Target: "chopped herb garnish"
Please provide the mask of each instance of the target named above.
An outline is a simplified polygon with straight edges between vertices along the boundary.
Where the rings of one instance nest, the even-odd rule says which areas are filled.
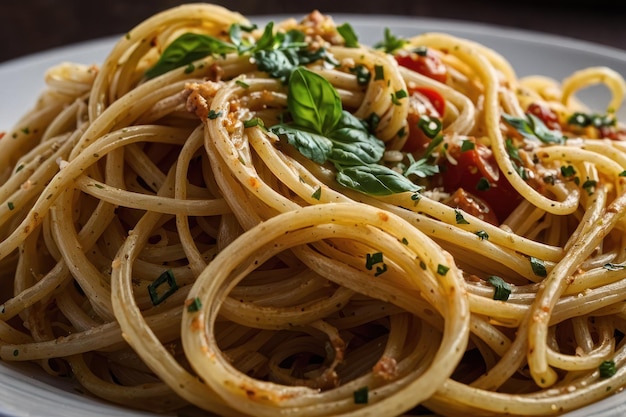
[[[429,116],[425,115],[421,115],[417,122],[417,126],[421,129],[428,138],[433,139],[440,133],[442,129],[442,125],[441,121],[437,118],[433,118]]]
[[[374,265],[378,264],[379,263],[383,263],[383,253],[381,252],[375,252],[377,253],[370,254],[366,254],[366,267],[368,270],[372,270]]]
[[[585,114],[587,113],[576,112],[567,120],[568,124],[576,125],[582,127],[587,127],[592,126],[596,128],[615,126],[617,121],[613,115]]]
[[[371,79],[371,74],[367,67],[365,65],[359,64],[354,67],[350,68],[350,72],[354,74],[355,74],[357,81],[358,84],[362,86],[369,84],[369,83]]]
[[[626,170],[625,170],[621,172],[618,176],[622,177],[626,177]]]
[[[157,279],[148,285],[148,291],[152,302],[155,306],[161,303],[175,292],[177,291],[178,287],[172,270],[167,270],[160,275]],[[167,290],[160,292],[159,289],[162,285],[167,285]]]
[[[250,87],[250,85],[241,80],[235,80],[235,83],[241,87],[246,89]]]
[[[487,232],[483,230],[480,230],[476,232],[475,233],[481,241],[482,240],[488,240],[489,238],[489,236]]]
[[[597,184],[598,183],[594,180],[588,179],[582,184],[582,188],[586,190],[588,194],[588,195],[592,195],[594,191]]]
[[[615,362],[612,360],[607,360],[602,362],[599,366],[599,371],[601,379],[602,378],[608,378],[613,376],[616,374],[617,370]]]
[[[345,42],[345,46],[351,48],[355,48],[359,47],[358,38],[352,26],[348,23],[345,23],[337,27],[337,30],[342,37],[343,37]]]
[[[544,183],[552,185],[555,185],[556,181],[556,177],[553,175],[548,175],[543,178]]]
[[[491,184],[489,182],[485,177],[481,177],[478,182],[476,186],[476,189],[480,191],[486,191],[490,189],[491,188]]]
[[[567,178],[570,177],[574,176],[576,173],[576,172],[575,168],[571,165],[566,165],[568,166],[561,166],[560,169],[562,176]]]
[[[17,349],[16,348],[13,352],[13,356],[15,357],[19,356],[19,350]]]
[[[407,243],[409,243],[407,239],[403,237],[401,241],[402,244],[407,245],[409,244]]]
[[[385,272],[387,271],[387,266],[384,262],[382,265],[383,266],[378,266],[376,267],[376,271],[374,275],[375,277],[379,276]]]
[[[13,202],[9,201],[7,204],[7,205],[9,209],[10,210],[14,210],[15,207]]]
[[[473,141],[469,140],[463,140],[461,146],[461,151],[464,152],[475,149],[475,144]]]
[[[537,258],[531,256],[530,258],[530,262],[533,273],[538,276],[542,277],[546,277],[547,275],[547,270],[544,262],[541,260]]]
[[[374,47],[377,49],[382,49],[386,53],[392,54],[397,50],[401,48],[409,42],[405,39],[394,36],[389,28],[384,28],[384,36],[383,41],[375,44]]]
[[[511,288],[510,284],[505,281],[500,277],[495,276],[490,276],[487,280],[494,288],[494,292],[493,299],[501,301],[507,301],[511,293]]]
[[[608,270],[613,271],[622,270],[626,268],[626,265],[622,264],[619,264],[607,263],[603,265],[603,268]]]
[[[187,311],[190,312],[195,312],[199,311],[202,306],[202,304],[200,300],[201,299],[197,297],[192,300],[189,303],[187,307]]]
[[[470,224],[464,217],[461,211],[457,209],[455,209],[455,216],[456,224]]]
[[[215,110],[211,109],[208,114],[208,119],[215,119],[221,116],[222,114],[222,112],[221,111],[215,112]]]
[[[393,104],[396,105],[401,105],[400,100],[409,96],[406,90],[402,89],[397,91],[391,95]]]
[[[16,168],[15,173],[16,173],[20,172],[24,167],[24,166],[25,165],[21,164]]]
[[[317,200],[320,200],[322,191],[322,188],[320,187],[318,187],[312,195],[312,199],[313,198]]]
[[[366,386],[354,391],[353,393],[354,403],[357,404],[367,404],[369,399],[369,390],[367,386]]]
[[[443,276],[446,275],[450,268],[447,266],[440,264],[439,264],[437,268],[437,272],[438,274]]]
[[[244,121],[244,127],[247,128],[259,126],[260,127],[264,127],[264,123],[263,120],[258,117],[257,117]]]
[[[375,80],[384,80],[385,76],[384,75],[384,67],[380,65],[376,65],[374,66]]]

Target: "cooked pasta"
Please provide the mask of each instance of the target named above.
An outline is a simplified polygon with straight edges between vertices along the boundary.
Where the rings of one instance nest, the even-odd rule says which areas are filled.
[[[71,375],[92,395],[126,406],[162,413],[193,409],[225,416],[455,415],[556,415],[597,402],[626,386],[626,222],[626,132],[616,116],[626,90],[622,76],[608,67],[581,68],[562,81],[540,75],[521,78],[503,56],[481,44],[442,33],[423,33],[404,39],[387,29],[379,45],[361,45],[352,28],[316,11],[306,16],[257,27],[240,14],[212,4],[188,4],[152,16],[122,36],[99,66],[62,63],[46,72],[47,86],[34,106],[0,142],[0,358],[5,361],[32,361],[52,375]],[[590,109],[575,93],[599,83],[612,93],[605,109]]]

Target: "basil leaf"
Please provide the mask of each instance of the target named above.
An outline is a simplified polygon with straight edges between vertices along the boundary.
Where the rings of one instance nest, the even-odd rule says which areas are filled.
[[[401,174],[385,166],[376,164],[339,168],[336,178],[339,183],[344,186],[363,193],[371,195],[388,195],[407,191],[416,192],[421,190],[421,187],[409,180]]]
[[[392,54],[397,50],[401,48],[408,43],[408,40],[398,37],[392,34],[389,28],[384,28],[384,37],[383,41],[375,44],[374,47],[376,49],[382,49],[386,53]]]
[[[351,48],[357,48],[359,45],[358,38],[352,26],[348,23],[345,23],[337,27],[337,30],[342,37],[343,37],[345,42],[345,46]]]
[[[295,124],[301,127],[314,132],[322,134],[327,134],[332,131],[339,121],[342,116],[342,104],[338,93],[329,81],[323,77],[303,67],[299,67],[292,71],[289,81],[289,88],[287,101],[287,105]]]
[[[154,66],[145,72],[146,78],[153,78],[180,67],[190,64],[199,59],[212,55],[224,55],[228,53],[235,52],[237,49],[235,45],[207,35],[192,33],[184,33],[167,46]]]
[[[543,122],[543,121],[533,114],[527,113],[525,118],[519,118],[506,114],[502,115],[503,119],[525,137],[529,139],[538,139],[544,143],[553,144],[562,144],[566,138],[561,132],[549,129]]]
[[[280,79],[283,83],[287,83],[291,75],[292,71],[300,66],[305,65],[318,60],[328,58],[325,49],[321,48],[316,51],[311,51],[294,47],[285,49],[259,50],[254,52],[253,56],[259,70],[267,73],[273,78]]]
[[[309,159],[320,164],[325,163],[328,155],[332,149],[332,142],[326,137],[316,133],[304,130],[300,127],[296,127],[284,124],[280,124],[271,127],[269,130],[281,137],[284,138],[304,156]]]
[[[410,175],[414,175],[421,178],[425,178],[429,176],[433,175],[439,172],[439,167],[436,165],[428,163],[426,158],[422,158],[416,161],[412,154],[408,153],[407,156],[409,160],[410,164],[406,169],[403,174],[405,177],[409,177]]]
[[[361,121],[347,111],[342,111],[342,116],[336,127],[328,136],[333,143],[333,148],[331,152],[328,156],[329,160],[342,165],[355,165],[375,163],[381,159],[385,150],[385,143],[369,133],[369,132]]]

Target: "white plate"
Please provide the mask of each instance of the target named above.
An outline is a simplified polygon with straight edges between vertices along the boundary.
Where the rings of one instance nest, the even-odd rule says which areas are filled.
[[[579,69],[591,66],[607,65],[626,76],[626,51],[550,35],[491,26],[431,19],[391,16],[359,16],[343,14],[333,14],[336,23],[350,22],[357,32],[361,42],[370,45],[382,39],[384,28],[389,27],[394,35],[406,37],[428,31],[445,32],[477,41],[498,51],[511,62],[519,76],[541,74],[560,79]],[[151,415],[110,405],[77,392],[78,386],[71,381],[54,379],[44,375],[33,367],[0,362],[0,416],[12,417],[100,417],[104,416],[143,417]],[[112,37],[60,48],[0,64],[0,131],[10,129],[19,117],[33,104],[38,94],[43,88],[43,76],[47,68],[63,61],[91,64],[101,62],[118,37]],[[603,401],[567,415],[569,417],[614,417],[626,415],[626,393],[610,397]],[[591,89],[582,97],[597,111],[604,112],[608,95],[601,89]],[[260,17],[252,20],[261,24],[267,23],[270,17]],[[617,114],[626,121],[626,113],[623,109]],[[278,21],[287,16],[275,16],[270,20]]]

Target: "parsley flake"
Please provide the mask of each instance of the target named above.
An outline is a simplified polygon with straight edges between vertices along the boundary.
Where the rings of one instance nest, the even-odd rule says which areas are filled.
[[[505,281],[500,277],[496,276],[490,276],[487,280],[494,288],[493,300],[507,301],[511,293],[511,288],[510,284]]]
[[[611,377],[616,374],[617,370],[615,362],[612,360],[607,360],[603,362],[599,365],[599,369],[600,377],[604,378],[608,378]]]
[[[164,272],[154,281],[148,285],[148,289],[149,295],[153,305],[158,305],[179,289],[177,284],[172,270],[168,268],[168,270]],[[167,285],[167,289],[163,292],[159,294],[159,288],[163,285]]]
[[[470,224],[464,217],[461,211],[457,209],[455,209],[455,216],[456,224]]]

